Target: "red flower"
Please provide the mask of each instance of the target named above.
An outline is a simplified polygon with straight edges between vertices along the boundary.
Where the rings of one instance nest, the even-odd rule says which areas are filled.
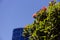
[[[44,6],[43,6],[42,10],[46,11],[48,9]]]
[[[35,12],[35,15],[34,13],[32,17],[35,18],[36,18],[37,14]]]

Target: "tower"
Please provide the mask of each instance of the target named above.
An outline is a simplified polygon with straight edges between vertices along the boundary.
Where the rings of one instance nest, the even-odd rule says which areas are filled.
[[[24,40],[23,35],[22,37],[23,28],[17,28],[13,30],[13,33],[12,40]]]

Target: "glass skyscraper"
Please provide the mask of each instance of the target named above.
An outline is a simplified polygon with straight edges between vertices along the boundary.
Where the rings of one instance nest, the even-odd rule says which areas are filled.
[[[17,28],[13,30],[13,33],[12,40],[24,40],[23,35],[22,37],[23,28]]]

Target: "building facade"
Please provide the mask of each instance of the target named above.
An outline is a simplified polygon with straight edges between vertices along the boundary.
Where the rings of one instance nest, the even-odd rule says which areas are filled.
[[[22,36],[23,28],[17,28],[13,30],[12,40],[24,40],[24,37]]]

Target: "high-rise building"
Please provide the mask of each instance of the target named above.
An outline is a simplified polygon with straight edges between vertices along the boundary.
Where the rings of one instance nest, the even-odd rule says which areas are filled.
[[[13,30],[13,33],[12,40],[24,40],[24,37],[22,36],[23,28],[17,28]]]

